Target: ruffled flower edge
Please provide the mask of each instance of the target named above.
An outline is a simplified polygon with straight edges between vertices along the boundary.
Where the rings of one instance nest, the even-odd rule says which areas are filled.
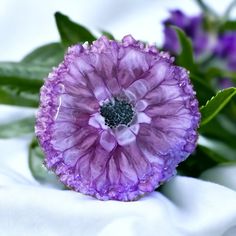
[[[130,36],[126,36],[120,43],[112,40],[108,40],[104,35],[91,45],[86,44],[82,45],[78,44],[69,48],[62,63],[50,73],[40,91],[40,106],[36,116],[35,132],[41,146],[45,154],[45,166],[50,170],[54,171],[59,178],[59,180],[69,188],[87,195],[95,196],[97,198],[101,200],[110,200],[131,201],[139,199],[143,195],[152,191],[163,183],[171,179],[176,173],[176,168],[180,162],[184,161],[195,149],[198,136],[196,131],[199,125],[200,115],[198,108],[198,102],[189,79],[189,73],[186,69],[173,65],[174,58],[170,56],[167,52],[158,52],[155,46],[146,46],[141,42],[135,40]],[[181,147],[179,147],[180,152],[176,154],[176,150],[170,150],[169,153],[158,157],[163,158],[164,164],[162,173],[158,172],[154,166],[152,173],[149,173],[141,180],[137,184],[122,192],[116,192],[112,191],[102,193],[90,186],[85,186],[81,180],[76,178],[73,168],[69,167],[64,163],[62,155],[59,151],[55,150],[50,142],[54,120],[57,113],[60,102],[58,98],[61,95],[63,78],[68,72],[70,64],[82,53],[89,53],[91,49],[97,52],[100,50],[101,44],[108,43],[117,45],[114,46],[133,47],[141,51],[151,53],[165,61],[174,68],[173,72],[175,81],[177,80],[182,90],[183,96],[186,96],[185,107],[191,112],[192,118],[191,122],[192,126],[187,130],[185,139],[186,143]]]

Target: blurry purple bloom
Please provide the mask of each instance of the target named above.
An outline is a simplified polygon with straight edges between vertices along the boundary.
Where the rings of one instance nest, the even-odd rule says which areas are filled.
[[[197,137],[197,129],[200,117],[197,101],[186,70],[173,65],[173,59],[166,53],[159,53],[154,46],[147,46],[129,36],[124,37],[121,43],[109,39],[103,36],[91,45],[76,45],[70,48],[63,62],[49,76],[41,90],[40,107],[37,115],[36,128],[36,133],[45,155],[45,165],[57,174],[62,182],[70,188],[85,194],[93,195],[99,199],[105,200],[110,199],[126,201],[137,199],[139,196],[152,191],[162,183],[168,180],[175,174],[177,165],[188,157],[195,149]]]
[[[217,78],[217,83],[219,88],[224,89],[231,87],[235,86],[234,85],[230,78]]]
[[[175,54],[178,54],[180,50],[180,46],[179,44],[177,35],[174,29],[170,28],[169,25],[173,25],[177,26],[183,30],[186,34],[187,36],[191,38],[195,55],[198,56],[201,54],[205,52],[206,48],[208,48],[210,43],[209,36],[204,30],[203,27],[203,17],[202,15],[194,16],[188,16],[179,10],[174,10],[170,12],[171,14],[170,18],[164,21],[165,28],[164,29],[164,49],[170,51]]]
[[[219,36],[214,52],[214,54],[215,60],[219,61],[218,63],[223,70],[236,71],[236,32],[225,32],[225,33]],[[226,88],[234,86],[234,84],[230,78],[218,78],[218,81],[219,87],[223,89]]]
[[[220,36],[219,37],[215,51],[215,55],[224,61],[226,64],[227,69],[231,70],[232,71],[236,71],[236,32],[227,32]]]

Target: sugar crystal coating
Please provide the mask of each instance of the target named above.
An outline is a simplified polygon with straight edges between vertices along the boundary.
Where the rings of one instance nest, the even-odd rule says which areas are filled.
[[[197,138],[197,129],[200,118],[197,100],[186,69],[173,65],[173,59],[165,52],[158,52],[154,46],[145,45],[129,35],[123,38],[121,42],[110,40],[103,36],[89,45],[77,45],[70,47],[62,63],[50,73],[41,89],[39,110],[37,114],[35,131],[41,146],[45,154],[45,164],[48,169],[53,170],[62,182],[71,189],[90,195],[102,200],[111,199],[125,201],[135,200],[145,193],[154,191],[160,184],[170,179],[176,172],[176,166],[188,157],[195,149]],[[109,112],[114,112],[110,116]]]

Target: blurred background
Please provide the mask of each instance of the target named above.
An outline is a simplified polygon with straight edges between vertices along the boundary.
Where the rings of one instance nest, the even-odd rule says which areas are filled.
[[[60,11],[64,14],[68,15],[71,19],[85,26],[90,29],[99,36],[99,30],[105,30],[110,32],[118,39],[127,34],[131,33],[137,38],[151,43],[155,42],[160,46],[163,38],[161,21],[168,17],[168,10],[177,8],[181,9],[187,14],[192,14],[200,11],[194,0],[113,0],[91,0],[87,1],[81,0],[42,0],[38,1],[26,0],[1,0],[0,5],[0,61],[20,60],[26,54],[37,47],[46,43],[58,41],[59,37],[55,24],[53,15],[56,11]],[[221,14],[230,2],[230,0],[219,1],[211,0],[204,1]],[[231,15],[235,15],[235,10]]]

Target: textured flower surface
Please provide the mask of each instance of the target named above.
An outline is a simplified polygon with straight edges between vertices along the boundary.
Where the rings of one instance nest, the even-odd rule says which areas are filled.
[[[197,137],[197,129],[200,117],[197,101],[186,70],[173,65],[173,60],[168,53],[159,53],[154,46],[149,46],[135,40],[130,35],[123,38],[121,42],[110,40],[103,36],[92,44],[76,45],[70,48],[63,62],[50,74],[41,90],[40,108],[37,115],[36,128],[36,133],[45,155],[45,165],[56,173],[64,184],[70,188],[85,194],[93,195],[99,199],[106,200],[110,199],[126,201],[134,200],[145,193],[152,191],[162,183],[170,179],[175,173],[176,166],[188,156],[195,149]]]
[[[180,46],[179,44],[177,35],[174,29],[170,28],[169,25],[173,25],[177,26],[183,30],[186,34],[187,36],[191,38],[195,55],[197,57],[206,52],[209,49],[211,42],[212,44],[210,34],[205,31],[203,25],[203,16],[201,15],[193,16],[189,16],[185,15],[182,11],[178,10],[174,10],[170,12],[171,14],[169,18],[164,21],[165,28],[164,29],[164,37],[165,35],[164,44],[164,49],[167,50],[171,51],[173,53],[178,54],[180,50]]]

